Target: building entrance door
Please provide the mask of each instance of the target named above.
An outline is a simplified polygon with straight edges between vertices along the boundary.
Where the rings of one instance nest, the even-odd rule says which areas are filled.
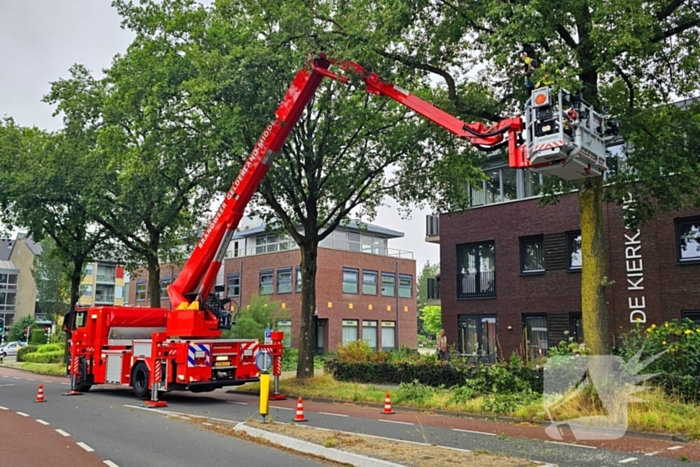
[[[328,319],[316,319],[315,322],[315,353],[320,355],[324,353],[325,351],[326,332]]]
[[[489,364],[495,363],[497,358],[496,329],[497,316],[491,315],[459,315],[458,320],[459,329],[458,336],[458,346],[459,354],[470,362],[475,363],[479,362]]]

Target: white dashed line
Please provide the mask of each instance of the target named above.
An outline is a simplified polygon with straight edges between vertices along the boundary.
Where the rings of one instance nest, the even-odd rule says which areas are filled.
[[[187,421],[191,420],[191,418],[184,416],[180,416],[181,421],[182,420],[186,420]]]
[[[667,448],[669,450],[676,450],[681,449],[684,447],[682,446],[675,446]]]
[[[6,375],[2,375],[2,377],[7,378],[8,378],[10,377]]]
[[[330,416],[345,417],[349,417],[348,415],[344,414],[333,413],[323,412],[319,412],[319,414],[329,415]]]
[[[92,448],[88,445],[82,442],[77,442],[76,444],[88,452],[92,452],[95,450]]]
[[[226,403],[241,405],[248,405],[248,403],[235,401],[226,401]]]
[[[653,456],[662,452],[663,451],[652,451],[654,452],[646,453],[645,456]]]
[[[461,429],[453,429],[453,431],[469,433],[476,434],[492,436],[496,436],[496,434],[495,433],[491,433],[478,431],[469,430]]]
[[[378,419],[378,421],[382,422],[398,424],[407,425],[414,425],[414,423],[397,421],[392,420]]]
[[[8,410],[8,408],[3,406],[0,406],[0,410]]]
[[[213,424],[206,422],[202,422],[201,425],[208,426],[213,426]]]
[[[21,412],[15,412],[19,415],[25,417],[29,417],[29,415],[25,413]]]
[[[29,381],[36,381],[36,379],[30,378],[26,379]]]
[[[13,379],[17,379],[18,380],[22,378],[18,377],[13,377]]]
[[[619,461],[619,463],[623,464],[631,462],[638,460],[638,458],[632,457],[631,457]]]
[[[53,383],[53,381],[45,380],[44,379],[43,383]]]
[[[41,424],[46,426],[50,425],[49,423],[45,421],[40,419],[36,419],[37,422]]]
[[[104,461],[103,461],[107,466],[112,467],[119,467],[118,465],[110,460],[106,460]]]
[[[281,407],[275,406],[270,406],[270,408],[282,410],[291,410],[289,411],[296,410],[293,408]]]
[[[582,448],[593,449],[597,449],[597,447],[593,446],[583,445],[570,443],[553,441],[545,441],[545,443],[555,444],[569,446]]]
[[[70,383],[61,382],[60,384],[65,385],[70,385]]]
[[[70,434],[61,429],[56,429],[55,431],[65,437],[69,437],[70,435]]]

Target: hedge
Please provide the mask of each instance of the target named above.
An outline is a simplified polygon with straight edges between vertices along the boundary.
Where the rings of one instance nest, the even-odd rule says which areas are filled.
[[[39,363],[63,363],[63,351],[54,351],[52,352],[42,352],[44,353],[37,352],[29,353],[24,355],[24,360],[22,360],[26,362]]]
[[[338,381],[352,381],[376,384],[394,384],[409,383],[415,381],[423,385],[437,387],[442,386],[446,387],[461,386],[468,380],[478,383],[480,392],[517,392],[527,388],[538,393],[543,392],[543,370],[524,367],[486,366],[473,366],[448,364],[443,362],[427,363],[343,362],[333,359],[329,359],[324,362],[324,370],[333,374]]]
[[[63,352],[64,350],[64,345],[62,344],[47,344],[39,347],[36,351],[37,353],[58,352],[58,351]]]
[[[31,331],[30,339],[29,343],[38,345],[45,344],[47,340],[46,334],[43,329],[36,328],[32,328]]]
[[[25,361],[24,358],[26,354],[32,353],[37,351],[39,347],[35,345],[30,345],[22,347],[18,350],[16,360],[19,362]]]
[[[651,384],[662,389],[666,394],[680,398],[683,402],[689,402],[700,403],[700,377],[696,376],[682,376],[670,374],[660,374],[651,379]]]

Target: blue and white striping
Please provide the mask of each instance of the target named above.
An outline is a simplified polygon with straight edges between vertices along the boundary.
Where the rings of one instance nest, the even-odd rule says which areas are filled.
[[[206,344],[199,344],[193,343],[188,345],[188,367],[206,366],[207,367],[211,366],[211,350],[210,345]],[[200,363],[198,364],[194,363],[200,358]],[[204,358],[204,364],[201,363],[201,358]]]

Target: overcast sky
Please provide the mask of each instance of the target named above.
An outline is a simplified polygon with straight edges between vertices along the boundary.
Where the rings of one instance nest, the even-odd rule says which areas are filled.
[[[0,116],[14,118],[18,124],[52,130],[59,129],[62,125],[60,118],[52,118],[53,108],[40,100],[50,91],[50,82],[69,77],[68,69],[75,63],[81,63],[98,76],[103,68],[109,67],[115,54],[124,53],[134,35],[120,28],[120,18],[110,4],[112,0],[0,0]],[[428,259],[432,263],[439,262],[439,246],[424,242],[426,210],[415,210],[411,220],[402,220],[395,206],[381,208],[375,224],[403,232],[406,237],[390,241],[390,248],[412,251],[419,270]]]

